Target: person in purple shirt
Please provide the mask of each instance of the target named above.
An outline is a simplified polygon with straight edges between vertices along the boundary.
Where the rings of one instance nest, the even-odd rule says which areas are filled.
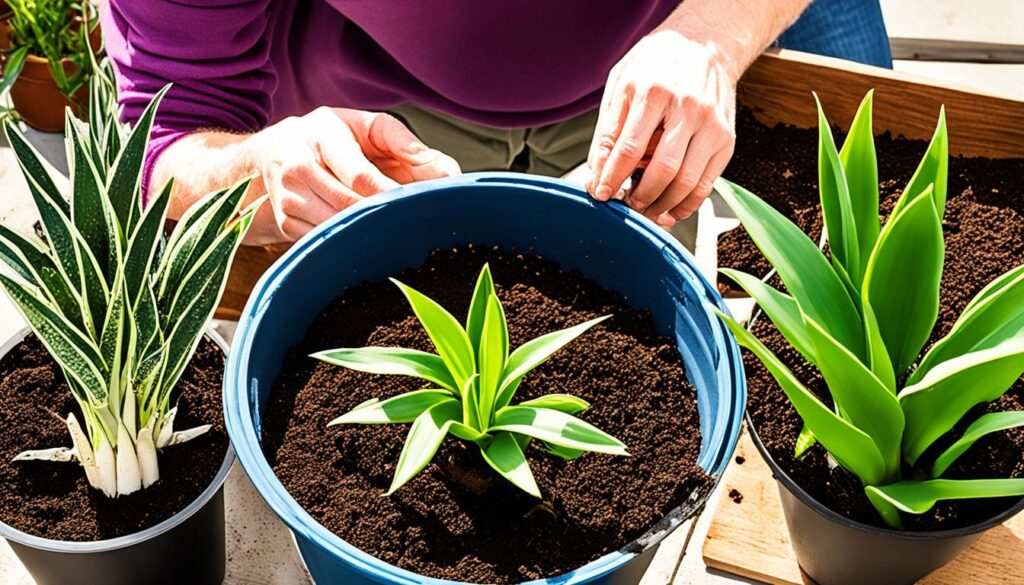
[[[156,91],[172,82],[157,116],[144,178],[148,190],[176,178],[170,216],[176,219],[198,196],[253,175],[250,197],[270,195],[248,235],[247,244],[293,241],[350,204],[401,184],[479,169],[514,168],[555,176],[585,162],[589,193],[602,202],[617,195],[638,166],[647,165],[642,178],[625,196],[625,203],[666,227],[690,216],[707,196],[733,154],[736,83],[749,64],[771,43],[887,66],[891,58],[877,0],[663,0],[106,0],[101,11],[106,48],[115,65],[125,119],[135,120]]]

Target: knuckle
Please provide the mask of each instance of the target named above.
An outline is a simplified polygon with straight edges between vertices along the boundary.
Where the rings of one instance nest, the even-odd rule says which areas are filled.
[[[351,187],[357,192],[363,193],[367,192],[374,193],[378,190],[376,182],[371,173],[367,171],[360,171],[353,175]]]
[[[630,159],[639,158],[644,154],[645,149],[636,138],[629,136],[631,137],[625,137],[618,142],[618,147],[622,155]]]

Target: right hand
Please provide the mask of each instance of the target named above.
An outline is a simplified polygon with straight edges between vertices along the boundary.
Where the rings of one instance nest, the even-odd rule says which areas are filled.
[[[257,214],[245,241],[248,245],[262,245],[296,240],[339,211],[364,198],[412,182],[461,174],[458,163],[449,156],[425,146],[399,121],[388,114],[338,108],[321,107],[304,116],[287,118],[247,138],[244,147],[255,178],[249,192],[256,196],[269,195],[269,205],[264,205]]]

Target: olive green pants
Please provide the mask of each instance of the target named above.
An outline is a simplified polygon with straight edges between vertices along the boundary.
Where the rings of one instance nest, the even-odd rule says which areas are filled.
[[[408,103],[390,112],[400,119],[428,146],[443,152],[454,158],[465,172],[493,170],[511,170],[546,176],[558,177],[563,176],[586,161],[598,114],[596,109],[561,122],[526,128],[496,128],[473,123]],[[696,239],[696,214],[690,218],[675,225],[670,232],[692,252]]]

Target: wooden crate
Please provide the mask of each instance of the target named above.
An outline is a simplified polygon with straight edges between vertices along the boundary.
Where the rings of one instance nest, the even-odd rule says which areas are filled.
[[[864,94],[871,89],[875,89],[874,124],[876,132],[888,131],[914,139],[930,139],[939,109],[944,103],[949,120],[950,152],[955,155],[1001,158],[1024,157],[1024,102],[982,93],[936,81],[830,58],[779,49],[764,55],[753,64],[740,83],[738,100],[743,105],[751,108],[762,122],[768,124],[783,122],[802,127],[813,127],[818,123],[810,92],[817,91],[832,122],[844,127],[849,125]],[[288,244],[262,247],[243,246],[237,253],[217,316],[230,319],[238,319],[252,289],[265,270],[288,249]]]

